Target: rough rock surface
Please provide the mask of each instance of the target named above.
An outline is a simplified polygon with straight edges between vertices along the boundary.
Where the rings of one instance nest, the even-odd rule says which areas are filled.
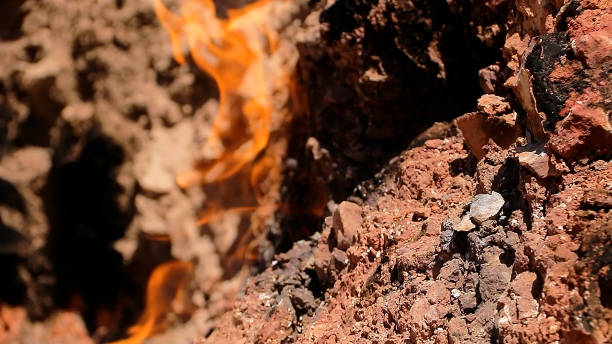
[[[603,343],[612,341],[612,225],[611,50],[612,10],[608,0],[373,1],[349,0],[312,1],[295,36],[300,54],[293,82],[291,109],[295,116],[287,129],[290,149],[284,165],[283,202],[299,212],[278,215],[268,228],[269,245],[262,245],[265,266],[243,285],[244,275],[227,268],[226,255],[238,243],[241,219],[237,215],[198,229],[196,212],[205,197],[200,190],[182,191],[172,183],[173,176],[198,155],[216,107],[214,83],[192,65],[180,66],[173,62],[167,36],[155,18],[149,1],[111,1],[7,0],[0,3],[0,267],[0,342],[86,342],[118,339],[139,315],[141,288],[154,265],[176,257],[196,263],[191,307],[186,320],[177,309],[166,316],[173,325],[149,343],[189,343],[197,336],[202,343],[378,342],[383,343],[527,343],[538,342]],[[469,211],[477,195],[496,193],[505,201],[474,222]]]
[[[470,206],[470,218],[478,224],[482,224],[485,221],[495,218],[504,205],[505,201],[503,197],[498,193],[493,191],[489,194],[479,194],[475,196]]]
[[[480,95],[478,71],[499,59],[510,1],[492,1],[484,4],[467,0],[449,1],[377,1],[341,0],[337,1],[315,1],[307,17],[301,34],[297,36],[300,55],[296,68],[293,107],[296,117],[291,129],[288,157],[300,162],[300,170],[288,172],[284,202],[308,209],[326,204],[326,198],[338,203],[346,199],[360,182],[372,177],[388,159],[405,149],[406,144],[437,121],[448,121],[465,112],[477,110],[475,102]],[[272,237],[273,244],[281,250],[288,250],[292,241],[305,238],[320,223],[305,216],[293,216],[283,222],[282,228],[308,227],[297,231],[285,231]],[[314,140],[324,155],[314,154],[305,142]]]
[[[537,2],[519,0],[484,4],[489,9],[517,6],[504,22],[502,58],[477,72],[485,94],[476,103],[478,112],[466,114],[456,121],[460,134],[423,142],[421,146],[403,152],[372,179],[359,185],[348,201],[359,207],[346,216],[336,207],[323,223],[321,231],[276,258],[277,264],[252,278],[230,315],[224,316],[203,343],[214,343],[231,338],[235,341],[326,343],[492,343],[574,342],[603,343],[612,341],[611,263],[612,231],[612,146],[610,142],[610,41],[612,8],[603,0]],[[336,80],[313,90],[323,101],[316,104],[314,114],[357,112],[356,123],[364,112],[356,109],[372,100],[362,79],[382,86],[402,73],[386,67],[383,57],[369,69],[360,67],[384,41],[372,44],[369,37],[386,18],[391,23],[412,9],[390,1],[379,2],[375,9],[357,2],[337,0],[320,13],[320,21],[326,25],[315,40],[326,46],[314,61],[329,61],[320,68],[333,68],[322,75]],[[488,215],[472,223],[468,215],[476,194],[500,194],[500,201]],[[304,288],[315,298],[304,317],[297,308],[303,302],[283,296],[286,281],[303,281],[291,288]],[[351,80],[348,88],[335,73],[354,75],[354,69],[368,72]],[[351,240],[346,241],[340,228],[349,223]],[[413,7],[426,9],[430,2],[417,2]],[[313,59],[313,53],[305,47],[303,58]],[[331,106],[319,92],[323,92],[337,104]],[[420,35],[410,44],[418,51]],[[336,51],[333,59],[325,60],[329,50]],[[398,15],[384,16],[396,6]],[[350,57],[354,51],[364,53],[361,58]],[[415,59],[415,65],[436,62]],[[347,19],[333,22],[332,14]],[[418,81],[407,88],[423,86]],[[275,285],[267,289],[263,280]],[[324,145],[333,156],[335,149]],[[393,97],[396,93],[375,93]],[[451,9],[460,2],[450,1]],[[423,22],[407,20],[416,26]],[[435,20],[424,22],[435,26]]]

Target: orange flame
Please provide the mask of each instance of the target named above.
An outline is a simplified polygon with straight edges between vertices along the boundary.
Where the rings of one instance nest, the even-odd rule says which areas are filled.
[[[277,48],[278,42],[275,32],[266,26],[266,14],[258,10],[271,0],[260,0],[242,8],[227,11],[228,19],[220,19],[215,16],[215,6],[212,0],[184,0],[180,6],[181,16],[170,12],[161,0],[153,0],[156,14],[169,35],[175,60],[180,64],[186,64],[186,58],[183,52],[183,43],[187,43],[191,57],[196,64],[216,80],[219,91],[219,108],[213,123],[210,135],[204,147],[206,151],[219,153],[212,159],[198,163],[195,170],[177,176],[177,184],[184,188],[201,183],[207,184],[222,181],[237,173],[246,165],[253,162],[250,174],[250,183],[258,205],[225,209],[215,206],[209,207],[199,222],[200,226],[221,215],[232,213],[241,215],[263,209],[268,212],[275,209],[274,202],[266,198],[267,190],[272,188],[268,177],[272,174],[280,175],[280,158],[263,157],[256,161],[261,152],[267,147],[270,139],[272,108],[268,83],[270,78],[264,71],[264,59]],[[130,337],[111,344],[139,344],[159,329],[164,315],[168,312],[173,301],[179,297],[191,275],[193,268],[190,263],[175,261],[161,265],[154,270],[148,282],[145,311],[137,323],[128,330]],[[248,242],[237,249],[242,256],[252,250],[254,242]],[[257,30],[246,32],[238,28],[246,21],[257,26]],[[264,39],[251,36],[258,31]],[[260,182],[266,185],[258,189]]]
[[[198,225],[204,225],[224,215],[234,214],[239,215],[250,213],[258,209],[254,206],[235,207],[228,209],[223,209],[216,206],[211,206],[213,207],[208,207],[204,214],[199,217]]]
[[[212,0],[185,0],[181,6],[182,17],[171,13],[160,0],[154,0],[156,14],[169,34],[172,43],[174,58],[181,64],[187,63],[182,51],[183,41],[185,40],[195,63],[215,79],[219,89],[219,109],[206,145],[211,149],[221,146],[223,152],[215,159],[201,163],[196,170],[179,176],[176,181],[182,188],[202,182],[207,183],[218,182],[231,176],[241,169],[246,163],[253,161],[260,152],[267,146],[270,135],[270,117],[272,112],[263,63],[266,56],[266,49],[238,29],[240,22],[248,15],[250,21],[262,23],[262,30],[267,39],[267,51],[275,48],[277,40],[272,31],[264,27],[265,18],[255,10],[270,0],[261,0],[240,9],[228,11],[228,20],[220,19],[215,16],[215,6]]]
[[[268,24],[269,16],[264,5],[270,4],[272,0],[260,0],[238,9],[227,10],[228,19],[217,19],[215,5],[212,0],[184,0],[180,6],[180,15],[170,12],[161,0],[153,0],[157,16],[169,34],[175,59],[180,64],[186,64],[186,58],[183,52],[183,43],[187,44],[190,55],[196,64],[215,79],[219,90],[219,108],[213,123],[211,132],[204,148],[208,152],[218,152],[214,158],[197,163],[193,171],[181,174],[177,178],[177,184],[184,188],[200,183],[207,184],[222,181],[235,174],[248,164],[252,163],[250,173],[250,185],[257,204],[225,209],[215,206],[209,207],[198,223],[202,226],[215,218],[228,214],[244,214],[257,212],[261,215],[274,212],[278,194],[274,192],[280,179],[282,164],[278,147],[270,149],[271,123],[273,108],[271,98],[271,86],[279,80],[284,87],[288,80],[283,80],[288,74],[276,79],[265,70],[265,63],[278,46],[279,40],[275,30]],[[268,154],[259,154],[268,147]],[[257,225],[252,223],[253,231]]]
[[[147,338],[158,330],[165,314],[167,314],[171,309],[173,302],[181,299],[189,281],[192,277],[193,268],[191,263],[182,261],[172,261],[156,267],[152,273],[147,285],[146,296],[146,307],[138,322],[128,329],[129,338],[113,342],[108,344],[140,344]]]

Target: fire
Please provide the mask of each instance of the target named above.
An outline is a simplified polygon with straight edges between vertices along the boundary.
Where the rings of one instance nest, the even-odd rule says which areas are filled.
[[[188,284],[192,277],[193,268],[191,263],[180,261],[172,261],[158,266],[152,273],[147,285],[146,296],[146,308],[137,323],[128,329],[129,338],[108,344],[140,344],[147,338],[159,330],[160,326],[163,322],[163,317],[171,311],[174,301],[181,300]]]
[[[153,0],[156,14],[169,35],[175,60],[180,64],[188,63],[182,49],[185,42],[189,48],[190,56],[197,65],[215,79],[219,92],[219,108],[203,151],[214,153],[213,157],[197,163],[194,170],[177,176],[177,184],[184,188],[198,184],[209,184],[223,181],[249,166],[250,170],[249,183],[257,205],[246,205],[228,209],[215,205],[208,207],[199,222],[200,226],[220,216],[230,213],[241,215],[258,211],[268,215],[278,208],[276,204],[278,197],[277,187],[281,172],[281,157],[284,152],[283,142],[270,146],[272,116],[274,112],[271,97],[271,84],[281,79],[280,85],[288,84],[288,78],[275,78],[265,71],[265,62],[277,48],[279,41],[274,29],[268,25],[269,16],[264,7],[272,0],[261,0],[239,9],[229,10],[227,19],[218,19],[215,14],[216,9],[212,0],[184,0],[181,4],[180,15],[173,13],[159,0]],[[172,303],[184,289],[192,270],[191,263],[175,261],[160,266],[154,270],[147,286],[146,308],[138,323],[129,329],[130,338],[112,344],[138,344],[159,330],[162,316],[168,312]],[[240,239],[235,255],[247,256],[254,251],[254,233]]]
[[[210,0],[185,0],[181,6],[182,17],[171,13],[160,0],[154,0],[156,14],[169,34],[172,44],[174,57],[181,65],[187,62],[182,50],[183,42],[187,43],[191,55],[195,63],[215,79],[219,90],[219,108],[205,149],[212,151],[221,151],[216,158],[199,163],[196,170],[180,175],[176,181],[182,188],[199,183],[211,183],[221,181],[235,174],[246,164],[255,160],[258,154],[267,146],[270,136],[270,124],[272,109],[269,93],[268,83],[265,77],[264,66],[265,56],[274,50],[277,42],[274,32],[265,26],[265,16],[256,10],[270,0],[261,0],[240,9],[228,11],[228,19],[220,19],[215,16],[215,4]],[[258,42],[243,31],[239,30],[240,25],[245,19],[259,26],[259,32],[263,32],[267,42]]]
[[[175,60],[182,65],[187,62],[183,49],[184,42],[188,46],[190,55],[196,64],[215,79],[219,90],[219,107],[203,151],[217,153],[213,157],[197,163],[194,170],[181,174],[177,178],[177,184],[184,188],[198,184],[209,184],[223,181],[239,172],[247,165],[250,169],[250,185],[257,205],[245,204],[239,207],[227,209],[216,206],[208,207],[199,224],[205,224],[215,217],[233,213],[244,214],[258,211],[268,215],[277,207],[278,195],[276,191],[281,173],[281,157],[284,152],[270,145],[272,115],[274,111],[271,98],[272,88],[288,88],[288,73],[274,76],[266,68],[266,64],[278,46],[279,41],[275,29],[269,25],[270,15],[265,5],[271,4],[272,0],[260,0],[239,9],[227,10],[227,19],[217,19],[215,5],[212,0],[184,0],[180,7],[181,16],[170,12],[161,0],[153,0],[156,13],[162,24],[169,34]]]

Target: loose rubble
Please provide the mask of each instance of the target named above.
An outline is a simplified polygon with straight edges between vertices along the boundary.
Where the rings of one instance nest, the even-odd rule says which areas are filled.
[[[325,219],[321,231],[279,257],[309,261],[300,269],[271,267],[254,277],[233,309],[254,309],[252,284],[273,274],[291,274],[282,280],[295,280],[306,271],[308,287],[315,301],[306,318],[295,317],[281,307],[262,307],[246,316],[235,313],[234,324],[223,318],[209,337],[200,339],[205,344],[230,338],[246,341],[261,332],[259,326],[279,328],[256,320],[249,326],[232,325],[260,318],[293,321],[293,325],[278,331],[284,336],[270,340],[303,343],[459,343],[610,342],[612,338],[611,263],[609,248],[612,244],[612,154],[609,93],[610,81],[606,71],[611,61],[606,36],[611,36],[612,10],[604,1],[570,1],[542,4],[525,1],[500,2],[516,6],[519,21],[513,21],[505,35],[502,59],[478,72],[485,95],[477,101],[478,112],[465,114],[454,122],[460,133],[447,132],[445,137],[426,140],[406,151],[374,179],[375,186],[343,203]],[[276,288],[273,305],[283,305],[282,286]]]
[[[471,219],[478,224],[482,224],[483,222],[494,218],[499,212],[502,208],[505,203],[504,199],[498,192],[493,191],[489,194],[480,194],[475,196],[470,206],[469,214]]]

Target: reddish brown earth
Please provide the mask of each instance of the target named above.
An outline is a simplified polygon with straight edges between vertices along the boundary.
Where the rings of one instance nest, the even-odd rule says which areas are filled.
[[[491,343],[604,343],[612,341],[612,87],[609,75],[612,67],[612,10],[607,0],[502,1],[314,1],[297,12],[282,41],[296,47],[294,83],[288,107],[295,114],[285,130],[288,142],[280,199],[288,207],[308,210],[324,201],[325,217],[279,212],[265,226],[266,233],[255,268],[228,266],[227,259],[244,234],[245,217],[229,216],[202,227],[196,223],[203,202],[222,192],[235,194],[232,205],[240,205],[239,180],[216,188],[181,190],[173,179],[199,157],[217,106],[215,83],[192,64],[180,66],[173,61],[167,35],[159,25],[149,1],[107,1],[11,0],[0,3],[0,283],[0,343],[91,343],[119,339],[142,312],[146,279],[155,265],[175,258],[193,262],[194,276],[185,299],[167,312],[164,328],[149,343],[259,343]]]
[[[487,343],[494,342],[517,343],[550,342],[581,343],[603,343],[612,341],[611,267],[612,259],[612,162],[610,85],[612,10],[604,1],[582,1],[552,2],[544,9],[537,2],[519,1],[504,23],[506,33],[502,59],[478,72],[484,94],[477,102],[477,110],[455,120],[460,132],[425,141],[422,146],[403,152],[372,179],[360,185],[348,200],[332,206],[332,214],[326,218],[321,230],[305,241],[297,241],[288,252],[276,256],[271,267],[250,279],[233,308],[201,342],[320,343]],[[503,197],[501,209],[478,221],[470,221],[470,209],[478,204],[475,196],[495,191]],[[334,7],[345,7],[340,12],[375,26],[379,19],[374,15],[359,17],[364,5],[349,1],[339,1],[321,13],[321,21],[331,20]],[[350,49],[366,51],[371,47],[350,40],[353,33],[336,33]],[[353,67],[351,58],[341,57],[334,61],[340,74]],[[506,8],[501,2],[486,2],[485,9]],[[436,125],[427,137],[441,136],[443,125]],[[379,6],[390,12],[396,2],[385,2]],[[358,107],[372,98],[365,97],[351,104]],[[352,81],[356,87],[367,88],[367,83]],[[331,32],[324,26],[322,37]],[[331,23],[331,30],[342,30]]]

